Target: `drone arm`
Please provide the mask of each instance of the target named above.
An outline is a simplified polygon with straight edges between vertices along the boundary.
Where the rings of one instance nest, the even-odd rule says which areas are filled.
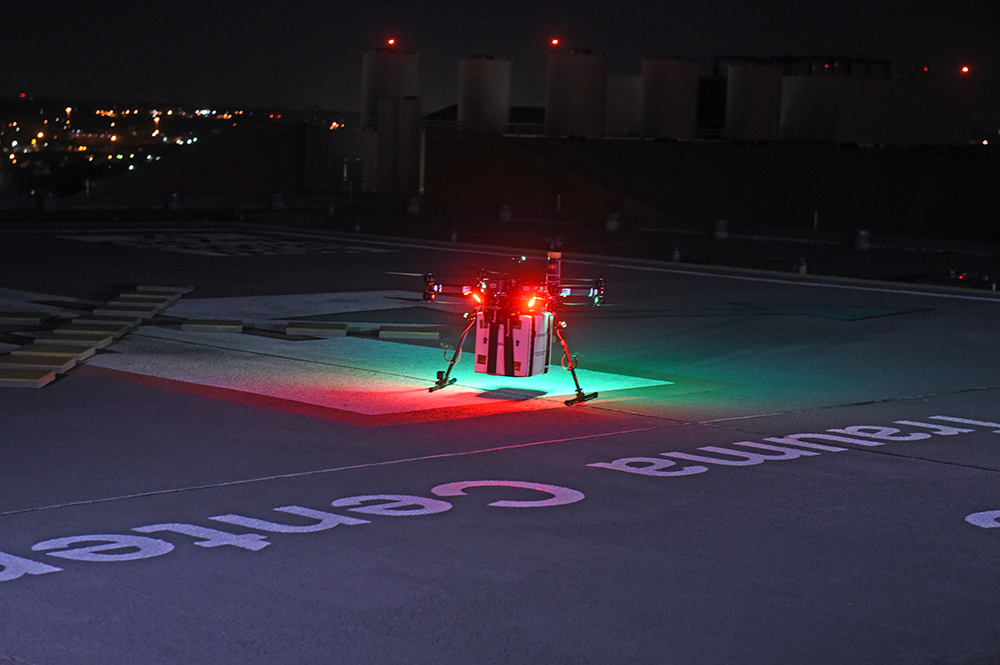
[[[433,275],[429,273],[425,275],[425,290],[422,298],[427,301],[434,301],[439,294],[447,294],[466,295],[473,291],[475,287],[468,285],[450,285],[437,283]]]

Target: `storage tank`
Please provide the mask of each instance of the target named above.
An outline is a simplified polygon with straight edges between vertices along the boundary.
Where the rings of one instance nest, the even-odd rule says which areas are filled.
[[[607,73],[606,57],[602,54],[591,54],[589,50],[575,49],[571,51],[553,51],[548,54],[545,129],[547,136],[601,137],[605,126]]]
[[[619,137],[640,136],[642,127],[642,77],[638,75],[624,75],[622,76],[609,76],[607,84],[606,117],[606,126],[605,135]]]
[[[460,60],[459,76],[458,121],[459,128],[489,131],[501,131],[509,123],[511,88],[511,62],[506,60],[496,60],[491,56],[476,56]]]
[[[915,102],[920,110],[915,121],[915,131],[923,144],[967,146],[971,135],[972,90],[970,80],[960,77],[938,81],[923,81],[912,84],[918,89]]]
[[[418,57],[416,53],[390,48],[380,48],[375,51],[363,55],[361,129],[377,128],[379,99],[394,99],[417,96],[418,82]]]
[[[832,77],[786,76],[782,80],[782,90],[779,134],[781,139],[787,141],[824,142],[836,143],[838,110],[843,92],[842,79]]]
[[[770,65],[738,64],[730,64],[727,69],[725,131],[725,138],[729,140],[746,141],[778,141],[780,124],[782,79],[783,72],[781,67]]]
[[[673,57],[663,57],[658,59],[644,61],[642,67],[643,123],[643,135],[653,138],[695,139],[697,126],[698,92],[700,69],[698,63]]]
[[[423,167],[424,141],[421,99],[414,97],[384,98],[379,100],[378,109],[377,154],[377,191],[381,193],[418,194],[423,191]]]

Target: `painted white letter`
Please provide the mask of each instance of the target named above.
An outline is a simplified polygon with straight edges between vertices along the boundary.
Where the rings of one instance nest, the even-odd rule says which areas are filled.
[[[748,441],[744,441],[731,444],[774,451],[780,453],[776,455],[766,455],[712,446],[699,447],[698,450],[742,458],[742,460],[730,460],[678,452],[665,453],[661,455],[674,458],[728,466],[746,466],[760,464],[769,460],[782,460],[793,459],[803,456],[810,456],[819,455],[820,453],[760,444]]]
[[[876,446],[885,444],[870,441],[838,436],[831,434],[809,433],[802,433],[779,437],[768,437],[763,440],[770,442],[797,446],[829,452],[842,452],[850,449],[808,442],[801,440],[806,438],[849,443],[855,443],[866,446]]]
[[[965,520],[971,524],[984,528],[996,528],[1000,527],[1000,510],[980,512],[968,515]]]
[[[332,507],[343,507],[355,512],[384,516],[415,516],[439,513],[451,509],[451,504],[441,500],[409,495],[365,495],[339,499],[332,502]],[[366,506],[361,505],[367,501],[383,501],[388,502]]]
[[[270,543],[266,541],[266,536],[258,534],[245,534],[239,535],[205,527],[181,523],[166,523],[134,528],[131,530],[143,533],[166,532],[173,532],[204,539],[193,544],[201,547],[210,548],[228,545],[253,551],[257,551],[267,547]]]
[[[150,558],[167,554],[175,548],[171,543],[157,539],[131,535],[109,534],[97,534],[61,538],[44,541],[33,546],[32,551],[46,551],[51,556],[73,560],[91,562],[117,562]],[[101,543],[70,549],[63,549],[78,543]]]
[[[920,422],[902,420],[894,422],[897,424],[919,427],[931,429],[933,434],[947,436],[951,436],[963,433],[973,432],[974,430],[971,429],[951,427],[943,425],[932,424]]]
[[[444,484],[432,488],[431,492],[438,496],[461,496],[465,495],[464,489],[471,487],[496,486],[503,486],[535,490],[551,494],[550,498],[537,501],[513,501],[503,500],[493,502],[487,505],[498,507],[522,508],[545,507],[570,504],[584,499],[584,494],[576,490],[558,486],[518,481],[490,481],[461,481]]]
[[[208,519],[266,532],[283,533],[305,533],[323,531],[339,525],[354,525],[370,523],[368,521],[316,510],[298,506],[288,506],[273,509],[277,511],[302,516],[317,520],[317,524],[298,526],[289,525],[231,514],[212,517]]]
[[[930,438],[931,434],[920,432],[915,432],[908,435],[895,436],[900,431],[898,428],[871,426],[852,426],[847,428],[835,429],[828,429],[827,431],[835,433],[867,437],[879,440],[890,441],[914,441]]]
[[[24,575],[38,575],[61,571],[62,569],[31,560],[0,552],[0,582],[9,581],[19,578]]]
[[[694,466],[684,467],[676,471],[664,472],[660,469],[676,466],[676,462],[657,458],[643,457],[621,458],[609,463],[600,462],[588,464],[585,466],[604,468],[642,475],[655,476],[682,476],[698,474],[709,470],[706,466]]]
[[[931,416],[930,419],[939,420],[977,426],[988,427],[995,427],[1000,428],[1000,423],[985,421],[981,421],[940,415],[938,416]],[[1000,429],[998,429],[993,432],[1000,434]]]

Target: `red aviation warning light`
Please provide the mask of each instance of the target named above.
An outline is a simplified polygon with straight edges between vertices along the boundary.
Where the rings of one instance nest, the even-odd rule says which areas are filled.
[[[967,65],[963,65],[960,69],[960,71],[963,75],[968,74],[971,72],[970,67]]]
[[[552,38],[550,41],[550,45],[554,47],[558,46],[560,43],[560,39],[558,38]]]

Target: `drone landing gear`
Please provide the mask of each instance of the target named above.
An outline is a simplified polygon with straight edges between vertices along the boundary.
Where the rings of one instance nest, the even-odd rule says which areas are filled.
[[[448,378],[452,365],[449,365],[448,371],[437,371],[437,382],[427,390],[430,392],[434,392],[441,389],[456,383],[457,379],[453,378]]]
[[[564,402],[566,406],[572,406],[579,403],[593,399],[597,398],[598,394],[597,392],[586,394],[578,388],[577,396]]]
[[[457,379],[453,378],[449,378],[451,370],[461,357],[463,344],[470,329],[476,324],[476,317],[471,317],[470,322],[463,332],[452,356],[448,361],[450,363],[446,371],[437,371],[437,379],[434,385],[427,390],[431,393],[456,383]],[[447,351],[444,356],[447,360]]]
[[[561,328],[566,325],[562,322],[558,322],[555,327],[555,331],[564,350],[564,355],[562,360],[562,364],[564,368],[570,371],[576,388],[576,396],[564,402],[566,406],[570,406],[597,398],[598,392],[588,393],[584,393],[579,383],[575,370],[577,365],[576,358],[570,355],[567,344],[561,333]]]
[[[561,332],[561,328],[565,327],[565,323],[560,321],[555,324],[554,328],[564,352],[562,366],[571,373],[576,390],[575,397],[564,401],[565,406],[571,406],[597,398],[598,392],[585,393],[582,389],[575,371],[577,364],[576,357],[571,355],[566,342]],[[446,370],[437,372],[437,380],[427,391],[434,392],[440,390],[456,383],[457,379],[450,377],[450,373],[460,358],[465,340],[470,330],[476,324],[477,318],[473,316],[463,333],[450,359],[445,351],[445,357],[449,364]]]

